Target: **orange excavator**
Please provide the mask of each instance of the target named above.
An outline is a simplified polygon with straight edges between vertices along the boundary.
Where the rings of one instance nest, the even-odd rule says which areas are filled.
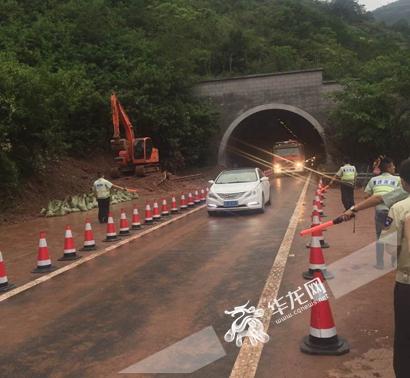
[[[160,167],[159,160],[159,153],[158,149],[153,147],[153,143],[150,137],[135,137],[133,125],[114,92],[111,96],[111,105],[114,133],[111,142],[111,146],[117,166],[111,172],[111,177],[118,177],[122,174],[134,174],[138,176],[145,176],[147,172],[159,171]],[[124,129],[124,133],[125,137],[121,137],[120,128],[120,123]]]

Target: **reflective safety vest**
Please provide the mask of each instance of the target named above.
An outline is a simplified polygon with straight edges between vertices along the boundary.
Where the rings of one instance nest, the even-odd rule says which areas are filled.
[[[372,195],[381,195],[381,196],[401,187],[401,181],[399,176],[395,176],[390,174],[386,172],[376,177],[372,178],[369,182],[366,187],[365,192]]]
[[[357,175],[357,172],[355,167],[349,164],[346,164],[340,168],[337,174],[341,179],[341,181],[352,183],[354,183],[355,180]]]

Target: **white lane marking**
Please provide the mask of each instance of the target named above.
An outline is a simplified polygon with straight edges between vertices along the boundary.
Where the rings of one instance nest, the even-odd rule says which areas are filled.
[[[282,280],[285,267],[301,213],[307,190],[310,180],[311,174],[309,174],[301,193],[288,227],[277,254],[261,295],[257,308],[264,309],[264,317],[261,319],[264,325],[265,332],[268,332],[270,322],[272,315],[272,310],[268,308],[268,303],[277,297]],[[260,359],[264,344],[262,343],[252,346],[247,337],[240,350],[230,375],[230,378],[251,378],[255,377],[256,372]]]
[[[4,294],[0,295],[0,303],[11,297],[28,290],[63,273],[73,269],[78,266],[96,258],[133,241],[159,229],[177,221],[206,207],[206,205],[202,205],[188,212],[182,214],[167,221],[132,236],[110,246],[102,250],[83,257],[75,262],[58,269],[52,272],[9,291]]]

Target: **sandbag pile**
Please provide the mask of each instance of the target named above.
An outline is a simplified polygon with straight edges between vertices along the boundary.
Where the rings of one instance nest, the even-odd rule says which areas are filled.
[[[41,210],[40,214],[47,217],[62,216],[70,213],[90,210],[98,206],[96,196],[92,193],[88,194],[85,194],[66,197],[64,200],[54,200],[50,201],[47,207]],[[115,204],[123,202],[132,200],[138,198],[138,193],[133,193],[127,192],[114,190],[111,195],[111,204]]]

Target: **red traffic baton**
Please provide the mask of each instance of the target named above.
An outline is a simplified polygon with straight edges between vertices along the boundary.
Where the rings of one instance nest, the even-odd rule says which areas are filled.
[[[343,222],[345,220],[341,217],[338,217],[338,218],[313,227],[308,229],[303,230],[300,232],[300,236],[305,236],[309,234],[311,234],[315,232],[324,230],[337,224],[339,224]]]
[[[330,186],[328,185],[319,190],[321,194],[329,189]]]

